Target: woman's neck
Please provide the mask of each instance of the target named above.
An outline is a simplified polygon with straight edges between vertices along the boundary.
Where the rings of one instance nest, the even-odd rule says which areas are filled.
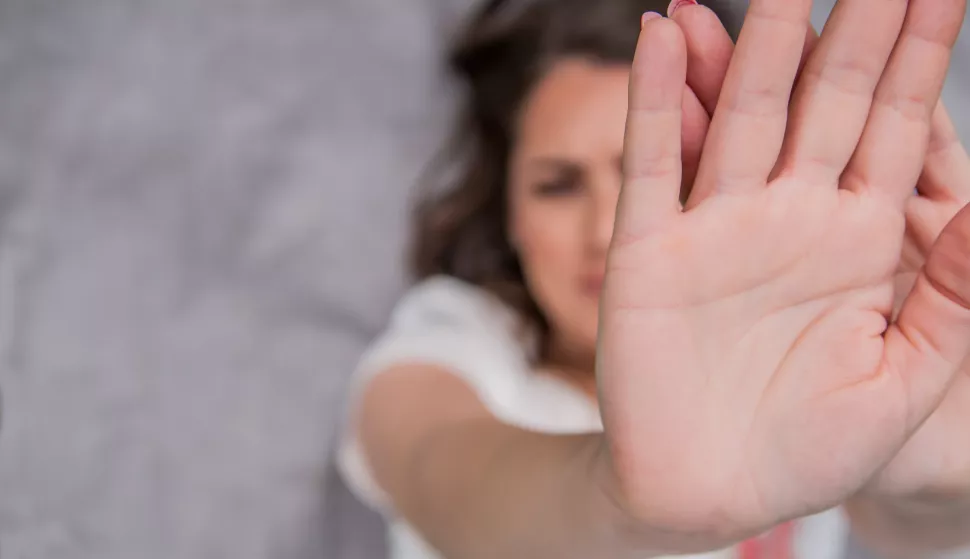
[[[552,339],[545,364],[549,372],[578,388],[591,397],[595,399],[597,395],[595,372],[595,348],[591,349],[585,348],[580,344]]]

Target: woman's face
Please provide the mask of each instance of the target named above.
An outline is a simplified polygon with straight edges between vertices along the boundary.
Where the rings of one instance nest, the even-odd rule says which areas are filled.
[[[580,59],[566,59],[553,66],[532,92],[522,108],[509,170],[509,234],[524,270],[528,286],[551,325],[555,346],[570,352],[589,352],[595,348],[599,299],[621,181],[621,160],[627,104],[629,68],[621,65],[602,65]]]

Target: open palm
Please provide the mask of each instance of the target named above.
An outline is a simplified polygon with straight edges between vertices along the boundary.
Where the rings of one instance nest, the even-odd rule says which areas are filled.
[[[625,155],[625,177],[603,295],[598,370],[603,417],[621,499],[636,518],[671,531],[737,534],[839,504],[888,462],[935,407],[970,348],[970,211],[949,222],[895,322],[891,322],[895,273],[906,227],[905,205],[922,166],[930,120],[965,5],[962,1],[919,2],[901,3],[849,1],[836,11],[792,96],[812,2],[804,0],[753,1],[712,122],[689,201],[680,207],[680,101],[686,77],[686,48],[679,27],[668,21],[647,22],[634,63]],[[927,36],[940,48],[924,49]]]

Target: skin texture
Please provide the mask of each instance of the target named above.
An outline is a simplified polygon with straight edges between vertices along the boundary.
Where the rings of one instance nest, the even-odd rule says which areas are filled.
[[[680,129],[676,83],[686,74],[684,37],[674,22],[649,21],[634,65],[627,139],[626,177],[608,266],[599,354],[601,401],[620,491],[640,519],[671,523],[671,529],[705,531],[713,527],[768,523],[833,506],[864,485],[898,452],[912,432],[932,413],[965,360],[970,343],[967,272],[969,211],[958,214],[935,244],[920,275],[892,325],[893,281],[905,231],[905,207],[924,162],[932,115],[965,6],[962,2],[843,3],[805,65],[804,76],[792,92],[807,35],[810,2],[753,2],[719,96],[694,189],[684,212],[674,203],[679,174],[676,136]],[[685,466],[655,482],[673,463]],[[718,475],[709,474],[711,462],[719,464]]]
[[[850,505],[849,509],[857,531],[873,547],[895,556],[922,556],[937,549],[970,544],[970,361],[965,361],[939,407],[891,462]],[[893,316],[897,316],[945,227],[970,200],[970,158],[961,143],[944,107],[938,104],[932,116],[929,143],[923,169],[917,183],[918,195],[906,199],[904,211],[906,222],[902,256],[894,276],[895,296]],[[702,6],[690,6],[679,9],[671,16],[683,30],[688,47],[690,83],[707,108],[714,109],[734,45],[712,11]],[[814,31],[809,31],[804,58],[818,42]],[[808,75],[820,73],[817,64],[807,70]],[[947,234],[960,235],[960,229],[954,228]],[[951,298],[960,299],[957,293],[947,293]]]
[[[806,0],[754,0],[737,46],[730,55],[719,94],[691,82],[698,101],[713,114],[688,202],[682,206],[685,93],[696,52],[688,28],[665,18],[646,22],[631,73],[620,191],[606,260],[595,367],[605,434],[574,437],[539,435],[500,425],[450,372],[422,364],[403,364],[377,379],[366,392],[359,422],[364,450],[398,510],[448,557],[640,557],[720,548],[779,522],[851,501],[866,513],[855,516],[878,535],[881,510],[904,518],[946,486],[944,509],[959,522],[960,476],[926,457],[962,434],[944,410],[970,352],[970,209],[939,219],[940,234],[921,254],[924,263],[894,313],[901,249],[931,226],[911,209],[914,183],[925,194],[963,179],[960,171],[930,182],[933,166],[923,172],[933,112],[966,3],[954,0],[842,1],[812,53]],[[559,199],[531,200],[534,211],[562,211],[583,232],[605,229],[606,187],[556,208]],[[540,300],[560,320],[563,339],[583,339],[581,317],[591,306],[565,304],[569,289],[529,275]],[[556,250],[552,240],[518,218],[509,227],[521,250]],[[554,260],[562,275],[583,273],[597,251],[585,247],[579,257],[565,249]],[[580,94],[579,65],[556,74]],[[946,149],[938,157],[959,170],[959,150]],[[938,534],[925,540],[926,548],[950,545]],[[571,239],[598,237],[586,232]]]

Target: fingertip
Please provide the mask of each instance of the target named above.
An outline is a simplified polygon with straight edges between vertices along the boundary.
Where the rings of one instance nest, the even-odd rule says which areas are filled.
[[[684,58],[686,63],[686,45],[683,33],[679,26],[673,21],[654,12],[648,12],[644,17],[651,13],[656,15],[645,21],[638,41],[636,58],[652,57],[664,55]],[[636,66],[636,59],[633,65]]]
[[[686,85],[687,59],[685,40],[679,26],[667,18],[656,18],[648,22],[639,38],[630,76],[630,88],[629,107],[630,111],[649,110],[680,111],[683,92]]]
[[[689,62],[687,80],[708,112],[713,113],[734,49],[734,44],[728,32],[716,14],[708,7],[701,5],[689,5],[676,10],[672,18],[678,25],[684,34]]]
[[[652,11],[648,11],[643,14],[641,18],[641,30],[652,20],[658,19],[664,17],[660,13]]]
[[[679,8],[684,8],[697,5],[697,0],[672,0],[669,4],[667,9],[667,13],[668,17],[672,17],[681,9]]]
[[[656,91],[652,94],[648,90],[655,90],[659,87],[661,91],[672,93],[675,89],[677,94],[676,105],[680,103],[681,88],[686,84],[687,60],[685,39],[678,25],[667,18],[659,18],[649,21],[640,36],[631,71],[631,85],[634,93],[631,108],[642,106],[637,100],[645,94],[656,101],[661,97],[666,98],[670,95],[658,95]],[[674,99],[666,99],[665,105],[674,105]]]
[[[713,10],[706,6],[694,3],[681,6],[675,9],[668,17],[682,26],[697,26],[704,29],[724,29],[724,25]]]
[[[688,42],[721,48],[726,44],[733,45],[733,41],[727,29],[716,13],[709,7],[698,4],[691,4],[679,8],[669,17],[679,25],[687,38]]]

